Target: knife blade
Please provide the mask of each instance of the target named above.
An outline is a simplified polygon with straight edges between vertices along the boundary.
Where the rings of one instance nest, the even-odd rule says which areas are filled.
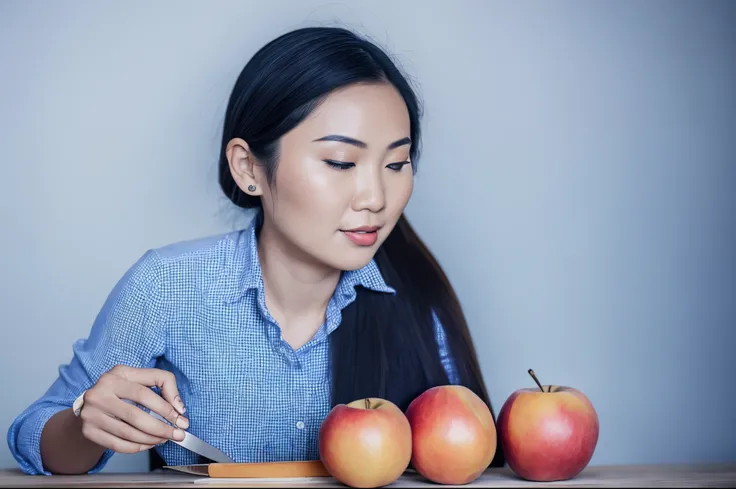
[[[183,441],[171,440],[175,443],[193,452],[203,456],[218,463],[234,463],[233,459],[223,452],[215,447],[205,442],[191,433],[185,431],[185,437]]]
[[[205,457],[218,463],[234,463],[233,459],[223,452],[215,447],[209,444],[192,434],[184,430],[185,436],[183,440],[179,441],[172,439],[170,441],[179,445],[197,454]],[[148,412],[156,418],[168,424],[174,426],[170,422],[158,414],[152,411]]]

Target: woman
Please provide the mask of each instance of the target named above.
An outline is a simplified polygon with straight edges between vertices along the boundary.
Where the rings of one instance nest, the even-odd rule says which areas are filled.
[[[369,396],[388,398],[404,410],[414,397],[433,386],[451,383],[465,385],[490,404],[470,335],[457,298],[438,264],[402,215],[412,192],[420,137],[420,105],[406,80],[383,51],[347,30],[332,28],[304,28],[282,36],[260,49],[244,68],[233,89],[226,114],[219,165],[221,190],[239,207],[259,210],[247,230],[148,251],[120,280],[102,308],[87,339],[74,344],[74,356],[48,391],[17,418],[8,432],[9,446],[24,472],[36,474],[97,472],[115,452],[133,453],[154,448],[168,465],[198,463],[196,455],[167,440],[181,440],[184,428],[221,449],[238,462],[318,459],[317,441],[320,424],[333,405]],[[158,420],[139,407],[160,413],[180,430]],[[492,466],[504,463],[500,447]]]

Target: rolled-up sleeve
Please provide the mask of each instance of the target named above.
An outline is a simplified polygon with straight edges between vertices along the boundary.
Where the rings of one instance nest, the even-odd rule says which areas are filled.
[[[153,367],[157,358],[163,354],[165,345],[163,326],[165,320],[164,301],[162,297],[161,268],[158,256],[154,251],[147,251],[125,274],[114,287],[94,321],[88,338],[76,341],[72,346],[73,356],[70,364],[59,366],[59,375],[43,396],[34,402],[17,417],[8,430],[7,441],[11,452],[24,473],[35,475],[51,473],[43,465],[40,449],[41,434],[48,420],[58,412],[72,407],[74,400],[84,391],[94,385],[102,374],[119,364],[135,367]],[[114,453],[108,449],[89,473],[101,471]]]

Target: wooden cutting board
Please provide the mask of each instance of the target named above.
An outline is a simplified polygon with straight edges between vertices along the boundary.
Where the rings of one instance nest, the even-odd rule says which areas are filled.
[[[164,468],[181,472],[213,478],[264,478],[268,479],[318,477],[331,477],[321,462],[317,461],[279,462],[255,463],[218,463],[175,466],[165,466]]]

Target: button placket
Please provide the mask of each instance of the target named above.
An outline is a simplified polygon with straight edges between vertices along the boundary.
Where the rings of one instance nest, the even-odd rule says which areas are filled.
[[[292,352],[294,356],[292,370],[294,381],[292,385],[292,404],[295,415],[293,421],[292,436],[293,442],[292,446],[293,450],[292,457],[301,457],[306,444],[306,438],[309,432],[307,428],[308,419],[307,414],[309,410],[310,398],[306,390],[308,383],[306,378],[307,370],[303,368],[302,361],[296,353]]]

